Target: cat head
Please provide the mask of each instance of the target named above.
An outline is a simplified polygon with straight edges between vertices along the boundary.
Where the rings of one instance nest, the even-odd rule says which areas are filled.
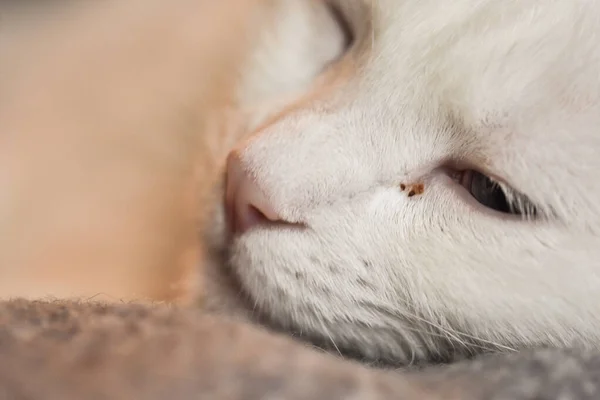
[[[600,45],[600,8],[595,2],[489,1],[383,1],[338,1],[334,6],[350,39],[345,54],[330,65],[305,97],[265,124],[231,153],[228,163],[226,206],[230,223],[230,266],[254,314],[262,321],[340,350],[349,349],[368,359],[406,362],[488,350],[508,350],[531,345],[597,345],[600,341],[600,201],[600,134]]]

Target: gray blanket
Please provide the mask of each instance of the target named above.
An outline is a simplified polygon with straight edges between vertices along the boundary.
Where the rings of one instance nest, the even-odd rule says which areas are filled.
[[[259,328],[204,314],[197,310],[134,304],[109,305],[98,303],[56,301],[40,302],[16,300],[0,303],[0,400],[143,399],[226,399],[230,400],[275,399],[309,400],[324,399],[561,399],[600,399],[600,354],[573,350],[538,349],[518,354],[490,355],[448,366],[434,366],[412,371],[375,370],[325,354]]]

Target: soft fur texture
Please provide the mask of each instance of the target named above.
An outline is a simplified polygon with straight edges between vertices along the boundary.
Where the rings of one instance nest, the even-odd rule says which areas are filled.
[[[268,323],[341,349],[352,349],[368,359],[409,362],[489,350],[510,350],[537,345],[598,347],[600,343],[600,204],[600,157],[600,45],[600,3],[585,1],[437,1],[380,1],[336,2],[355,34],[354,44],[332,71],[340,68],[334,90],[323,85],[306,101],[267,126],[238,148],[233,161],[253,179],[281,220],[303,226],[264,224],[235,238],[230,255],[233,270],[256,315]],[[497,177],[502,184],[526,195],[538,207],[538,217],[521,219],[485,209],[448,177],[442,168],[460,163]],[[424,193],[410,197],[399,186],[423,183]]]

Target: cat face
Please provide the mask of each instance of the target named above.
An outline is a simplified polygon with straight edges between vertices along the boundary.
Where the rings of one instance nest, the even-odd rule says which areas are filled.
[[[336,6],[353,39],[345,55],[332,65],[310,96],[262,128],[230,155],[226,201],[231,230],[231,267],[256,316],[268,323],[340,350],[350,349],[369,359],[407,362],[487,350],[508,350],[527,345],[600,344],[600,180],[596,179],[600,170],[600,45],[600,7],[594,2],[492,1],[409,1],[383,0],[375,2],[341,1]]]

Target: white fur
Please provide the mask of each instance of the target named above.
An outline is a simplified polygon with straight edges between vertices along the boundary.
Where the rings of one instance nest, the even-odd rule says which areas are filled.
[[[407,361],[485,350],[506,350],[535,345],[600,345],[600,3],[586,0],[390,0],[368,1],[349,0],[337,2],[359,13],[349,17],[357,41],[368,44],[349,49],[360,63],[342,87],[291,112],[257,134],[241,151],[243,162],[281,216],[290,222],[303,222],[308,228],[265,226],[250,231],[235,240],[231,251],[232,266],[257,313],[275,325],[330,343],[333,347],[354,348],[367,358]],[[462,160],[489,171],[531,198],[542,211],[542,217],[529,222],[489,211],[464,195],[438,168],[448,160]],[[425,193],[410,198],[398,188],[401,183],[424,182]],[[356,25],[370,21],[370,29],[361,29]]]

